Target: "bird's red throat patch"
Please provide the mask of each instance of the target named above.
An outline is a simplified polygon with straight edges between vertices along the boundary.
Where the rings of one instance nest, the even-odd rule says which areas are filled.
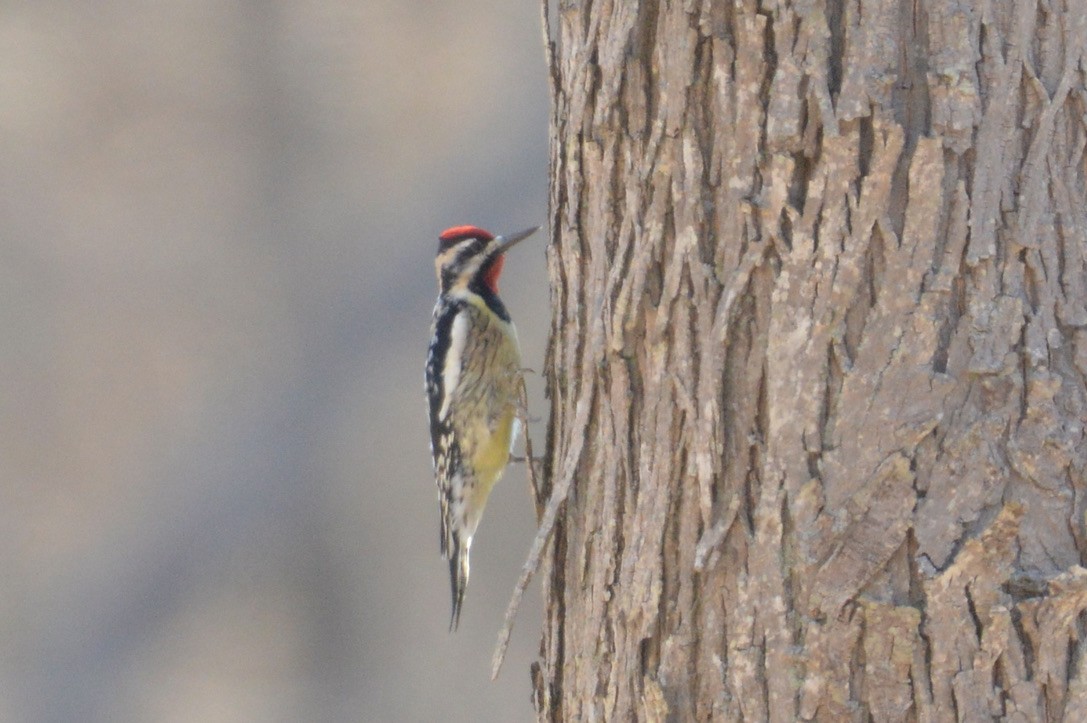
[[[503,268],[505,258],[504,254],[498,256],[491,261],[489,266],[484,273],[483,281],[486,285],[494,294],[498,295],[498,280]]]

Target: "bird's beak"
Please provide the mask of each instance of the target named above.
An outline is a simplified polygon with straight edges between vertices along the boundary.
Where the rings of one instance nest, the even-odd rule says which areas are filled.
[[[516,244],[534,234],[540,227],[538,226],[507,235],[503,235],[496,238],[498,243],[497,250],[497,255],[506,252]]]

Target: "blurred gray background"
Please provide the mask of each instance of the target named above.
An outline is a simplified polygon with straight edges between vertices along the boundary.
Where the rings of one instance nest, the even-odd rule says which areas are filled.
[[[509,595],[535,531],[524,466],[512,467],[494,494],[473,550],[472,577],[459,634],[449,635],[448,569],[438,556],[438,519],[422,393],[422,370],[435,291],[432,260],[440,229],[467,222],[502,232],[546,222],[547,98],[537,3],[479,0],[469,2],[335,1],[161,2],[0,2],[0,702],[2,721],[529,721],[529,666],[538,646],[539,583],[526,596],[502,678],[489,682],[490,657]],[[503,281],[504,297],[519,325],[526,366],[540,369],[546,338],[548,296],[542,234],[510,255]],[[542,381],[530,377],[534,414],[542,415]]]

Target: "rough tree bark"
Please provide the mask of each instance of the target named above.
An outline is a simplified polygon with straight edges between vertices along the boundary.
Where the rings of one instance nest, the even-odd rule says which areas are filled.
[[[1087,717],[1087,438],[1087,197],[1085,187],[1087,9],[1080,0],[703,0],[564,0],[550,9],[545,1],[552,89],[551,274],[554,316],[547,371],[551,416],[544,470],[547,488],[570,488],[545,559],[546,623],[534,681],[540,720],[1057,720]]]

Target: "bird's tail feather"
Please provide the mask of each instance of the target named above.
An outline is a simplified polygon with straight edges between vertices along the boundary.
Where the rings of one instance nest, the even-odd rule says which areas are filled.
[[[454,533],[452,543],[448,552],[451,582],[452,610],[450,625],[450,632],[456,631],[458,624],[464,596],[468,583],[469,575],[469,557],[471,538],[463,541],[458,534]]]

